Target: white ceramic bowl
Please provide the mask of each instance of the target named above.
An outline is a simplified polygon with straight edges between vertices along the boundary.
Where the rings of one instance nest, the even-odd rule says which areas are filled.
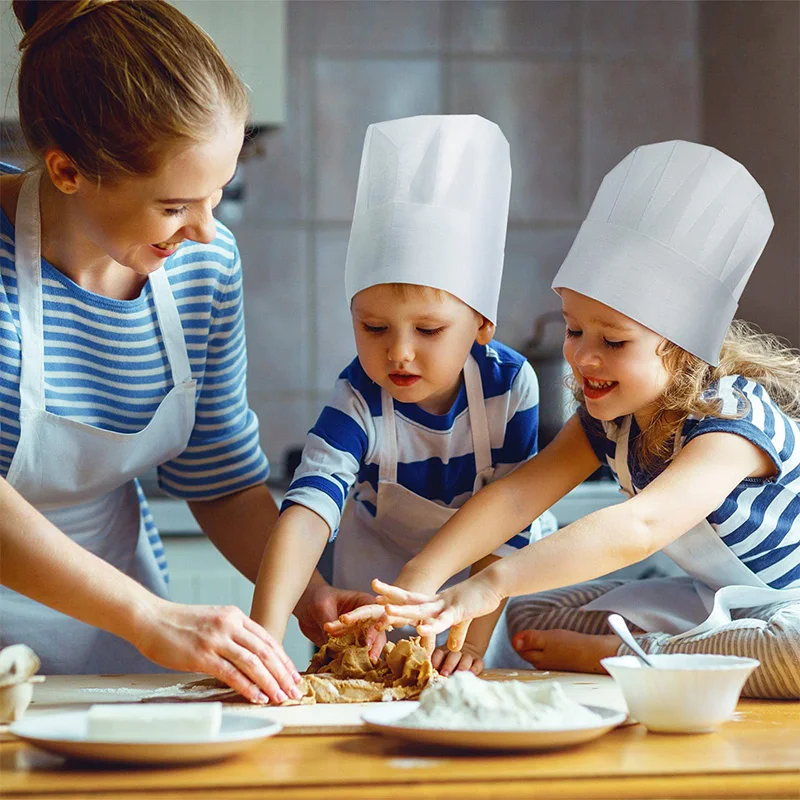
[[[703,654],[665,654],[649,656],[656,666],[650,669],[632,655],[602,659],[601,663],[620,687],[632,716],[652,731],[666,733],[708,733],[732,716],[745,681],[760,662],[754,659],[731,656]]]

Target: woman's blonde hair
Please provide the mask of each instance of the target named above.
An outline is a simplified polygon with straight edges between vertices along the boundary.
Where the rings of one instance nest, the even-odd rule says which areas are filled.
[[[744,321],[734,320],[729,328],[721,349],[719,365],[715,367],[686,351],[668,340],[664,340],[657,351],[670,378],[668,385],[658,402],[659,407],[648,425],[640,434],[637,441],[638,454],[645,467],[660,461],[669,461],[673,455],[674,439],[688,417],[723,416],[719,402],[705,397],[704,393],[716,382],[727,376],[740,375],[761,384],[772,399],[787,416],[800,420],[800,351],[790,348],[774,335],[764,333]],[[571,387],[577,401],[585,406],[583,392],[576,383]]]
[[[85,178],[110,181],[126,176],[152,174],[165,148],[184,139],[193,143],[210,138],[222,113],[244,122],[248,114],[247,91],[208,35],[165,0],[13,0],[14,11],[24,34],[19,46],[22,53],[19,72],[19,110],[21,127],[31,152],[39,160],[51,146],[62,150]]]

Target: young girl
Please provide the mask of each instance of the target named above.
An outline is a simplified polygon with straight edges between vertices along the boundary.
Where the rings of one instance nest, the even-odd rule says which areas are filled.
[[[601,671],[600,658],[620,652],[620,641],[606,630],[607,612],[617,611],[635,625],[647,652],[712,652],[751,656],[762,662],[745,687],[746,696],[800,698],[800,354],[732,319],[738,299],[772,229],[772,220],[763,192],[744,167],[712,148],[685,142],[668,142],[637,148],[607,176],[553,286],[561,297],[566,327],[564,353],[572,369],[579,409],[551,445],[519,470],[473,497],[401,573],[394,587],[375,582],[385,608],[382,624],[424,620],[419,632],[429,635],[451,627],[449,646],[457,648],[472,618],[486,614],[506,597],[557,589],[516,599],[508,612],[514,648],[536,668]],[[608,462],[629,501],[593,513],[436,596],[429,596],[444,580],[568,492],[600,464]],[[684,577],[630,581],[608,580],[576,584],[634,563],[661,549],[688,574]],[[378,612],[363,608],[342,618],[349,624]]]

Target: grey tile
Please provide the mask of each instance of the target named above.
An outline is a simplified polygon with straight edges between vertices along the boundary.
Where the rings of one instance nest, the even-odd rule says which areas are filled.
[[[535,319],[543,313],[561,309],[559,298],[550,287],[552,281],[571,245],[578,228],[543,230],[512,230],[508,233],[502,286],[499,303],[497,337],[501,342],[520,350],[531,337]]]
[[[643,144],[674,139],[697,140],[701,135],[700,108],[700,92],[697,63],[691,60],[671,63],[653,64],[590,63],[583,66],[583,146],[583,207],[586,212],[604,175],[635,147]]]
[[[319,2],[306,2],[304,12],[313,22],[316,52],[337,56],[367,55],[430,54],[438,53],[442,46],[442,4],[433,0],[369,0],[365,1],[335,0],[323,0]]]
[[[581,4],[583,8],[583,52],[590,57],[607,57],[611,58],[643,56],[648,58],[691,59],[697,57],[698,23],[697,2],[682,0],[637,0],[633,2],[622,2],[618,0],[593,0]]]
[[[284,477],[284,460],[288,449],[303,446],[307,431],[312,427],[319,410],[312,408],[305,393],[299,394],[272,392],[265,393],[249,392],[249,403],[258,416],[260,424],[260,442],[271,464],[271,476],[276,477]]]
[[[316,235],[315,281],[313,312],[316,326],[315,342],[316,348],[316,389],[323,393],[330,393],[339,374],[356,355],[356,350],[351,318],[345,295],[344,272],[349,230],[345,227],[338,229],[318,231]]]
[[[317,219],[350,222],[354,204],[362,145],[367,126],[374,122],[421,114],[441,113],[440,92],[440,67],[438,61],[362,60],[338,60],[320,59],[316,65],[315,117],[317,174],[316,207]]]
[[[305,0],[288,0],[286,4],[286,20],[287,54],[289,58],[300,56],[307,56],[314,51],[316,25],[314,15],[314,9],[316,3]]]
[[[245,192],[243,224],[261,224],[267,221],[294,221],[308,219],[313,175],[311,133],[310,127],[311,107],[309,80],[310,63],[300,58],[292,58],[287,65],[287,121],[281,127],[263,134],[257,144],[259,151],[242,160],[241,168],[245,182]]]
[[[575,2],[552,1],[526,2],[499,0],[460,0],[446,4],[446,12],[449,16],[448,51],[459,54],[470,53],[507,56],[514,55],[570,55],[578,49],[580,38],[580,4]]]
[[[577,159],[579,151],[579,111],[578,66],[566,63],[532,63],[520,61],[479,62],[455,59],[451,68],[451,98],[449,111],[453,113],[477,113],[497,123],[509,140],[513,175],[510,212],[511,220],[524,222],[573,220],[579,212],[579,173]]]
[[[244,278],[244,308],[248,349],[248,389],[255,392],[280,391],[303,391],[309,379],[309,357],[310,345],[306,233],[298,229],[278,230],[245,228],[236,232],[242,257]]]

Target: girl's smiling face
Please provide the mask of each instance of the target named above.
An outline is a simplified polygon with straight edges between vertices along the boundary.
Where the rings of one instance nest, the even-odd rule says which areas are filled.
[[[633,413],[641,429],[645,428],[670,378],[658,350],[665,338],[596,300],[565,288],[560,290],[566,329],[563,352],[572,370],[575,379],[583,390],[587,410],[593,418],[608,421]]]

